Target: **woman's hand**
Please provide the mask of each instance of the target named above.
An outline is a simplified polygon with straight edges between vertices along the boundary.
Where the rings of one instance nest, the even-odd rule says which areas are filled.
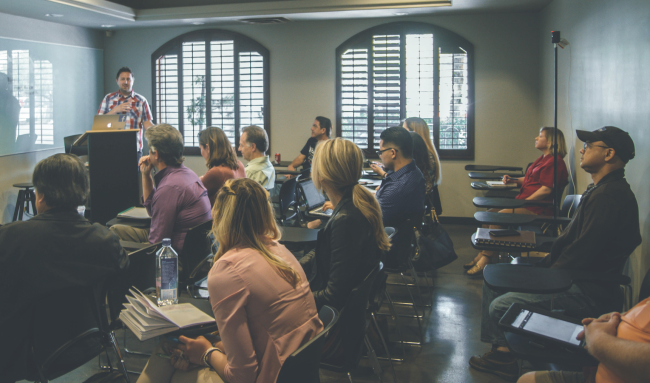
[[[330,210],[334,210],[334,206],[331,201],[326,201],[323,205],[322,210],[325,211]]]
[[[370,168],[376,173],[382,177],[384,177],[386,173],[379,164],[375,162],[371,162],[370,164]]]
[[[203,366],[203,356],[208,349],[212,347],[212,345],[205,337],[201,336],[195,339],[188,338],[180,335],[178,349],[182,351],[185,357],[193,364]]]

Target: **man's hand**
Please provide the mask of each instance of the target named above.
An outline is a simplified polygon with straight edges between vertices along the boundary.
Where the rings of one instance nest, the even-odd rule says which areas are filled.
[[[131,102],[124,102],[111,109],[108,114],[126,113],[131,111],[132,107],[132,106]]]
[[[153,167],[148,155],[146,156],[142,156],[139,161],[138,165],[142,174],[145,175],[149,175]]]
[[[371,165],[370,166],[373,171],[382,177],[384,177],[386,173],[378,163],[374,162],[373,162],[369,164]]]
[[[621,318],[620,313],[614,312],[612,313],[606,314],[597,319],[591,318],[587,318],[582,321],[585,326],[584,330],[578,334],[577,339],[580,340],[586,339],[586,343],[585,348],[589,351],[591,345],[598,341],[599,338],[603,336],[609,336],[616,337],[617,333],[617,329]]]
[[[327,201],[323,204],[322,209],[323,211],[332,210],[334,210],[334,206],[331,201]]]
[[[212,345],[205,337],[201,336],[195,339],[188,338],[180,335],[178,348],[183,352],[184,357],[188,359],[192,364],[199,365],[203,365],[203,356],[208,349],[212,347]]]

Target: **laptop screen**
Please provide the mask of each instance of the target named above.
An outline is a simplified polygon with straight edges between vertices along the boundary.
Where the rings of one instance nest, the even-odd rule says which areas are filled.
[[[300,184],[305,195],[306,201],[309,209],[315,208],[323,205],[326,200],[323,194],[318,191],[314,185],[311,179],[300,183]]]

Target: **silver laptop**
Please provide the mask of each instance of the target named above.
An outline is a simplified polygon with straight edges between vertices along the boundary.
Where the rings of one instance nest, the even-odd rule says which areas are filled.
[[[127,115],[121,114],[119,115],[98,115],[94,116],[93,124],[91,129],[92,131],[105,130],[125,130],[126,119]]]
[[[310,179],[300,182],[306,201],[306,205],[308,214],[313,215],[326,217],[330,218],[334,210],[330,209],[323,211],[322,207],[326,200],[324,195],[317,190],[311,179]]]

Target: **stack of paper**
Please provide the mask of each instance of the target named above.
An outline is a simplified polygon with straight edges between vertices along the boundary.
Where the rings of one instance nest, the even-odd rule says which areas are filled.
[[[513,187],[517,187],[517,185],[516,183],[512,183],[504,184],[503,181],[486,181],[486,184],[491,188],[498,188]]]
[[[125,309],[121,311],[119,318],[141,341],[178,330],[180,329],[208,323],[213,323],[215,319],[188,303],[159,307],[134,287],[130,292],[133,296],[125,296],[129,302],[124,304]]]

